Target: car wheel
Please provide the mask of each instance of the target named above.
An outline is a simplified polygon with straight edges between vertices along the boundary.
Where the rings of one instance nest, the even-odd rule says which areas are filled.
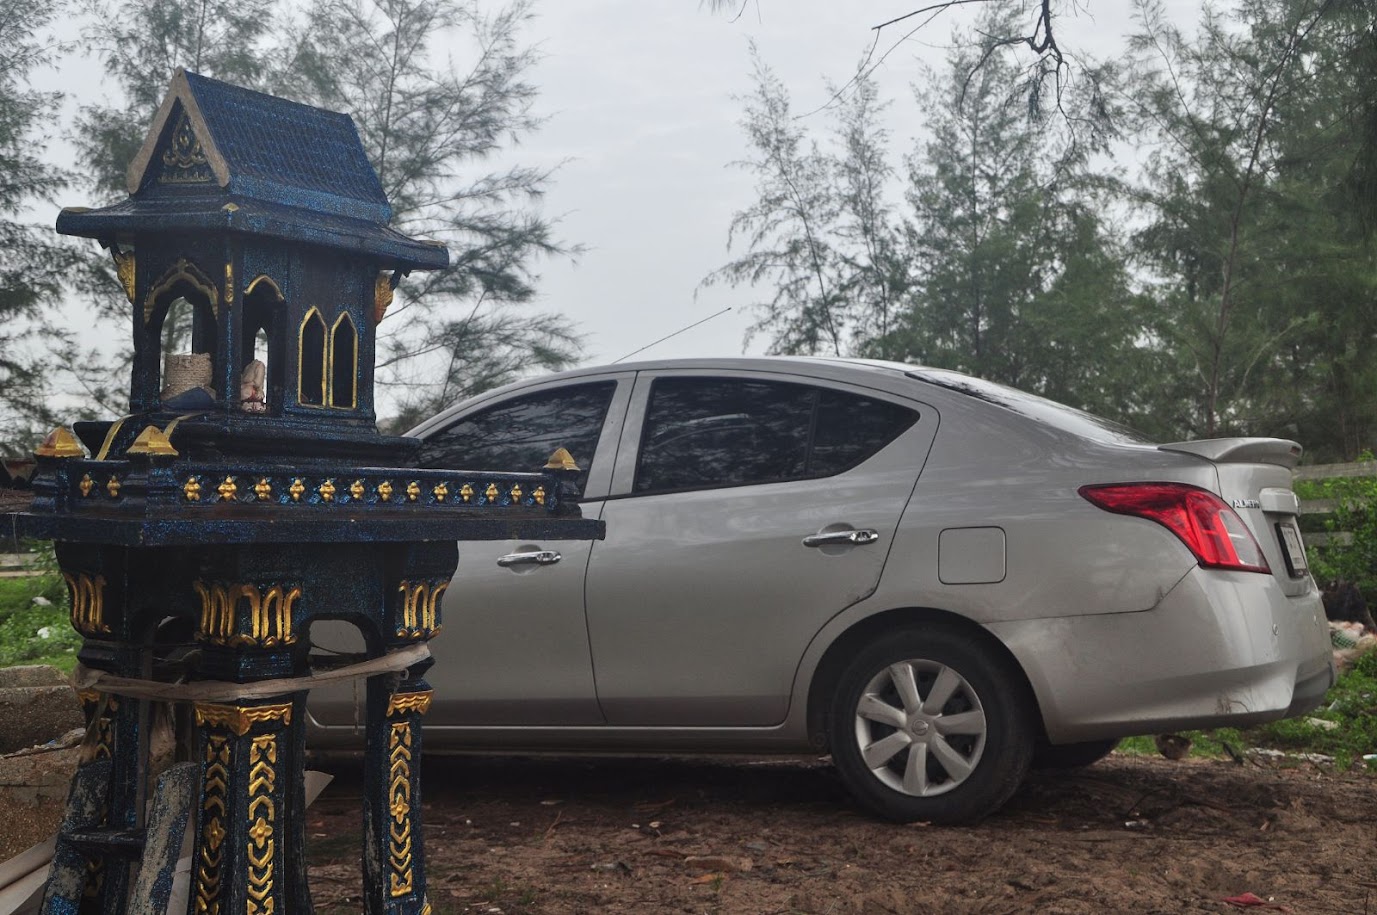
[[[1066,769],[1079,768],[1091,765],[1109,755],[1120,743],[1119,738],[1059,745],[1052,745],[1040,740],[1034,748],[1032,766],[1037,769]]]
[[[935,627],[893,633],[865,645],[842,671],[834,696],[829,733],[834,763],[847,786],[861,804],[879,816],[898,822],[926,821],[943,825],[975,822],[998,808],[1016,791],[1029,769],[1035,736],[1032,707],[1025,685],[1009,664],[971,635],[951,629]]]

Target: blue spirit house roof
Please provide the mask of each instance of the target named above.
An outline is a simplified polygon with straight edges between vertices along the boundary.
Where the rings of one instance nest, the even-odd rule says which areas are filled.
[[[390,228],[391,208],[350,116],[282,99],[179,70],[128,173],[129,199],[101,209],[66,208],[57,219],[58,232],[106,240],[143,232],[224,231],[281,238],[374,257],[395,269],[439,269],[448,265],[447,250],[437,243],[415,240]]]

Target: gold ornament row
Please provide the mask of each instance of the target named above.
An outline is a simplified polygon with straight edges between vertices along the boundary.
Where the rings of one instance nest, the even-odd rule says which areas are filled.
[[[226,475],[214,490],[221,502],[237,501],[241,489],[240,476]],[[185,502],[201,502],[204,488],[201,475],[189,475],[182,486]],[[274,488],[272,479],[261,475],[251,487],[255,502],[273,502]],[[328,503],[334,502],[339,491],[334,478],[327,478],[314,489],[322,501]],[[302,477],[294,477],[286,490],[292,502],[299,502],[309,489]],[[347,490],[353,502],[362,502],[368,493],[368,485],[361,479],[354,479]],[[374,490],[381,502],[391,502],[396,491],[391,480],[384,480],[376,485]],[[407,483],[404,492],[404,502],[418,502],[423,492],[422,483],[414,480]],[[443,503],[449,500],[451,493],[447,482],[441,481],[429,490],[437,503]],[[504,493],[495,482],[490,482],[482,494],[488,503],[496,502]],[[471,503],[477,491],[471,483],[464,483],[457,492],[461,503]],[[526,494],[519,483],[514,483],[506,493],[514,503],[519,503]],[[547,498],[545,487],[538,484],[531,494],[535,505],[544,506]],[[87,496],[94,483],[88,476],[82,482],[83,496]],[[116,480],[115,495],[119,491]]]

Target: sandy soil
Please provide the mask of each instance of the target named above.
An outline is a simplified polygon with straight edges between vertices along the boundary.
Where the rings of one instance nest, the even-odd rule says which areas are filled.
[[[1272,768],[1226,762],[1113,756],[1086,770],[1035,773],[1006,809],[975,828],[894,826],[869,819],[852,807],[830,766],[818,761],[701,760],[427,759],[425,773],[430,898],[438,913],[705,913],[853,915],[950,915],[1221,912],[1240,911],[1222,900],[1247,892],[1295,914],[1377,915],[1377,776],[1328,772],[1311,766]],[[312,890],[320,912],[359,912],[359,782],[349,765],[336,764],[336,780],[309,813]]]

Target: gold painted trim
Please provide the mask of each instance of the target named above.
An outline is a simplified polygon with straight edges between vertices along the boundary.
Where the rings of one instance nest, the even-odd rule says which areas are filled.
[[[84,572],[71,573],[64,571],[61,574],[68,586],[71,606],[71,625],[80,633],[87,636],[93,636],[111,633],[111,628],[105,620],[103,603],[106,581],[102,575],[93,576]]]
[[[496,501],[499,495],[499,491],[495,483],[490,482],[484,493],[485,500],[490,503]]]
[[[225,288],[224,297],[227,307],[232,307],[235,299],[235,294],[233,262],[226,262],[224,271],[225,279]]]
[[[464,483],[460,490],[460,496],[463,502],[467,503],[471,501],[474,491],[472,485],[468,483]]]
[[[567,449],[560,447],[551,455],[544,469],[551,470],[577,471],[580,469],[571,454]]]
[[[412,793],[411,789],[412,731],[410,722],[405,720],[391,724],[389,739],[389,810],[391,821],[388,832],[389,842],[389,891],[392,898],[404,897],[414,891],[412,848]]]
[[[155,283],[144,298],[143,313],[145,327],[149,325],[154,312],[157,309],[159,298],[173,289],[178,282],[185,281],[205,296],[211,309],[213,316],[218,319],[220,297],[214,283],[192,263],[185,258],[179,258],[172,268]]]
[[[194,476],[189,476],[186,480],[183,487],[184,496],[187,502],[199,502],[202,488],[198,477]]]
[[[546,493],[543,485],[538,485],[531,495],[538,506],[544,506],[546,499]]]
[[[180,453],[174,448],[167,434],[155,426],[150,424],[140,433],[125,453],[138,455],[142,454],[168,456],[176,456]]]
[[[330,367],[327,373],[329,380],[330,388],[327,400],[331,407],[339,409],[356,409],[358,404],[359,374],[359,351],[360,347],[358,330],[349,313],[346,311],[341,313],[330,330],[328,343]],[[336,351],[336,337],[342,325],[347,322],[352,338],[352,398],[348,404],[337,403],[334,388],[335,375],[334,366]]]
[[[390,502],[393,494],[393,487],[390,481],[384,481],[377,486],[377,492],[382,502]]]
[[[228,813],[228,793],[231,753],[228,740],[223,735],[211,734],[207,738],[204,759],[205,764],[202,787],[202,832],[200,846],[200,857],[196,863],[196,901],[194,910],[197,915],[221,915],[220,895],[222,887],[223,867],[223,843],[228,834],[223,821]]]
[[[195,718],[197,726],[208,726],[228,729],[240,737],[244,736],[255,724],[265,722],[280,722],[283,726],[291,725],[292,709],[292,702],[278,704],[249,707],[202,703],[195,703]]]
[[[64,426],[59,426],[51,431],[34,451],[35,456],[40,457],[67,458],[84,456],[84,451],[71,431]]]
[[[117,277],[123,289],[130,304],[134,304],[136,297],[136,261],[134,252],[121,252],[112,247],[111,254],[115,265]]]
[[[268,274],[259,274],[250,281],[245,288],[245,297],[252,295],[260,284],[265,283],[270,286],[277,299],[281,301],[285,301],[285,297],[277,283]]]
[[[302,494],[305,492],[305,485],[300,477],[294,479],[288,489],[290,495],[293,502],[299,502]]]
[[[322,500],[328,503],[334,501],[334,497],[337,491],[332,479],[326,479],[318,488],[318,492]]]
[[[84,474],[79,482],[78,487],[83,498],[89,498],[90,495],[95,485],[93,478],[88,474]]]
[[[401,598],[398,608],[395,633],[398,638],[419,639],[430,639],[440,631],[439,614],[442,596],[449,586],[450,581],[432,582],[415,582],[404,580],[398,585]]]
[[[366,488],[362,479],[356,479],[350,486],[348,491],[353,501],[361,501],[366,493]]]
[[[386,717],[402,714],[413,713],[424,715],[429,711],[433,697],[433,689],[413,692],[395,693],[390,696],[386,713]]]
[[[432,493],[438,503],[444,503],[449,494],[449,490],[445,482],[442,481],[433,488]]]
[[[394,299],[394,288],[392,280],[393,275],[386,271],[380,271],[375,279],[374,296],[374,319],[375,325],[380,323]]]
[[[329,330],[319,309],[312,305],[304,315],[298,329],[298,381],[297,404],[304,407],[324,407],[329,400],[329,390],[328,369],[330,362],[328,348],[330,340]],[[318,320],[322,332],[321,375],[321,403],[308,403],[303,399],[304,383],[304,333],[307,325],[313,316]]]
[[[112,475],[108,480],[105,488],[108,494],[111,499],[117,499],[119,495],[122,485],[117,475]]]
[[[411,502],[417,501],[421,490],[418,482],[412,481],[407,485],[406,492],[407,500]]]
[[[276,789],[277,738],[274,733],[252,738],[249,754],[249,796],[247,810],[247,886],[246,915],[274,915],[275,910],[273,896],[275,889],[274,875],[276,810],[273,794]]]
[[[245,583],[227,585],[216,583],[207,584],[198,580],[191,584],[201,600],[201,616],[196,638],[200,641],[233,646],[271,647],[294,644],[297,640],[293,630],[293,609],[303,593],[300,586],[271,585],[265,593],[255,584]],[[238,607],[241,600],[247,600],[250,632],[240,632],[238,625]]]
[[[272,485],[267,477],[261,477],[254,486],[253,489],[257,501],[267,501],[271,498],[272,492]]]
[[[223,482],[218,485],[217,490],[221,501],[234,501],[238,492],[238,487],[234,476],[226,476]]]

